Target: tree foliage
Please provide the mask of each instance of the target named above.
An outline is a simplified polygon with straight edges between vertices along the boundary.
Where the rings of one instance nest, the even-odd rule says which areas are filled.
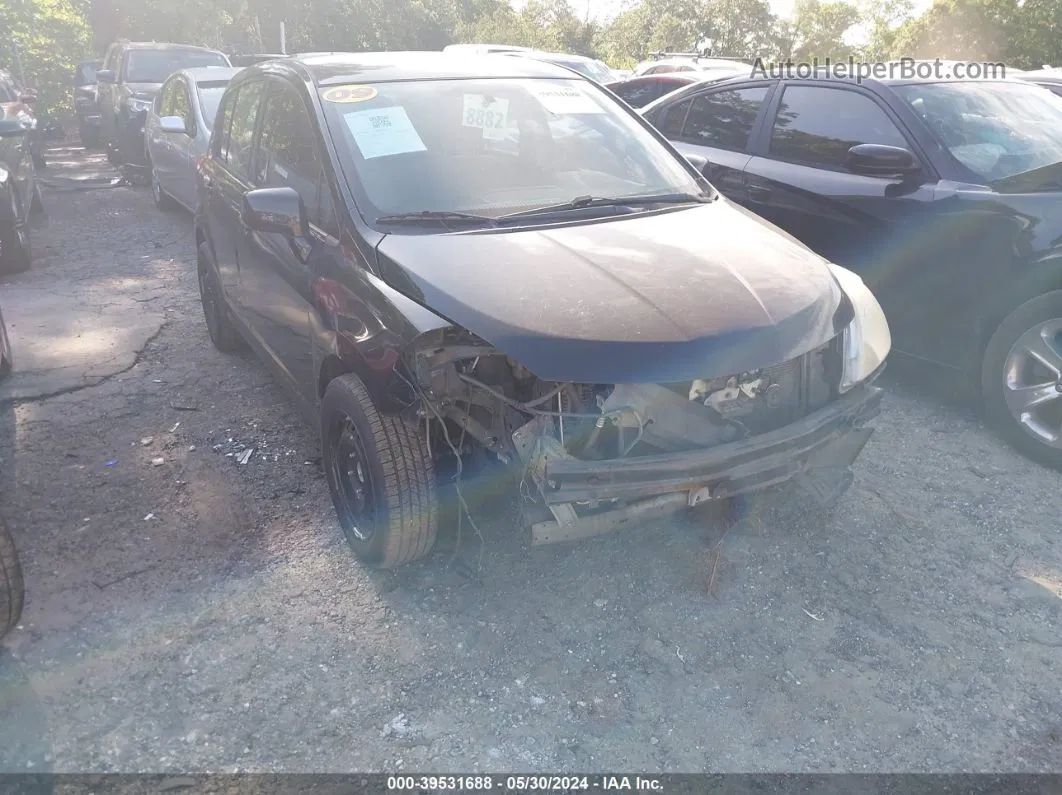
[[[285,24],[288,51],[437,49],[454,42],[506,43],[601,57],[615,67],[629,67],[656,51],[691,51],[708,43],[716,56],[802,61],[853,56],[873,62],[903,57],[1002,61],[1022,69],[1062,63],[1062,0],[937,0],[919,16],[913,15],[913,0],[797,0],[792,18],[780,19],[772,14],[767,0],[633,0],[608,22],[592,21],[583,0],[528,0],[518,9],[505,0],[172,0],[0,0],[0,39],[0,66],[16,70],[20,59],[26,82],[39,88],[44,106],[69,104],[68,77],[74,62],[98,55],[117,37],[204,44],[232,51],[274,52],[280,50],[279,26]],[[859,47],[848,42],[854,30],[862,34]]]
[[[71,98],[67,89],[74,65],[90,49],[90,32],[86,20],[84,3],[80,0],[5,0],[0,6],[0,65],[11,69],[22,82],[39,90],[40,107],[64,110],[70,106]]]

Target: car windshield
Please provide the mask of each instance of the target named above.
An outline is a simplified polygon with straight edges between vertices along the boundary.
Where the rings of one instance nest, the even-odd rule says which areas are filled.
[[[132,83],[150,83],[161,84],[174,72],[181,69],[215,66],[224,67],[230,66],[222,53],[206,51],[171,49],[156,50],[144,49],[130,51],[126,57],[125,80]]]
[[[1062,99],[1039,87],[1013,82],[953,82],[906,85],[897,89],[904,98],[925,120],[932,131],[955,158],[976,175],[990,183],[1062,162]]]
[[[440,81],[416,81],[326,88],[321,91],[327,122],[362,210],[375,216],[425,211],[462,212],[493,217],[569,201],[579,196],[636,198],[661,194],[702,193],[703,187],[681,162],[614,100],[588,81],[563,79],[464,79]]]
[[[204,121],[208,129],[212,129],[221,98],[229,81],[212,81],[208,82],[200,82],[196,85]]]

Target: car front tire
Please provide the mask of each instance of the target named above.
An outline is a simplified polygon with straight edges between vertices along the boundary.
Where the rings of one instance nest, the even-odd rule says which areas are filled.
[[[981,378],[982,398],[986,417],[1015,448],[1032,459],[1052,468],[1062,469],[1062,291],[1056,291],[1034,298],[1016,309],[1003,320],[990,339],[983,358]]]
[[[199,245],[197,267],[201,301],[208,332],[215,348],[224,353],[234,353],[240,351],[245,345],[243,338],[233,322],[210,252],[209,247],[205,241]]]
[[[22,221],[22,206],[18,192],[9,186],[6,197],[7,201],[0,208],[0,270],[6,273],[15,273],[29,269],[32,261],[32,253],[28,225]]]
[[[24,582],[20,563],[13,540],[2,520],[0,520],[0,637],[5,635],[18,624],[22,611],[24,599]]]
[[[354,553],[364,563],[375,568],[390,569],[426,556],[434,546],[438,527],[438,505],[433,462],[418,425],[398,417],[380,414],[366,387],[356,375],[348,374],[336,378],[329,383],[322,400],[320,412],[322,447],[322,462],[342,531]]]

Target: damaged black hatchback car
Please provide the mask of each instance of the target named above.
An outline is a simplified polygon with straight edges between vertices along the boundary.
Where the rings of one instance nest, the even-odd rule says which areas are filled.
[[[667,141],[606,91],[564,69],[532,60],[432,53],[310,55],[251,66],[232,81],[221,102],[210,152],[199,166],[196,229],[202,302],[213,344],[226,352],[247,341],[292,390],[303,410],[320,425],[325,472],[343,529],[355,553],[368,564],[391,568],[430,551],[439,525],[437,479],[475,460],[500,461],[515,468],[535,543],[593,535],[628,521],[793,481],[828,503],[845,491],[882,396],[870,383],[883,366],[892,341],[879,305],[856,275],[828,263],[766,222],[723,199]]]

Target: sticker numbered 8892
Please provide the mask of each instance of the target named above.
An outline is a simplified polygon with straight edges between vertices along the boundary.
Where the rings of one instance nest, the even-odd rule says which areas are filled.
[[[505,126],[506,116],[504,113],[485,108],[478,108],[470,107],[466,109],[465,122],[466,126],[478,127],[486,129],[499,129]]]

